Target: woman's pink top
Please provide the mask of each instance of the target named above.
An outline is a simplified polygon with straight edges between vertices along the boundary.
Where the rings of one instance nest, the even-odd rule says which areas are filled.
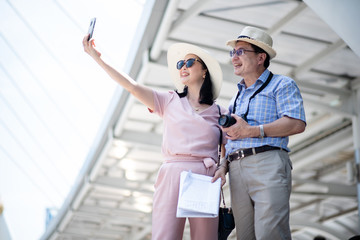
[[[187,97],[180,98],[177,93],[173,91],[165,92],[154,91],[154,98],[155,108],[153,112],[162,117],[164,126],[163,133],[162,153],[166,161],[202,160],[208,168],[218,161],[218,148],[220,133],[220,129],[218,125],[219,111],[217,105],[214,103],[206,109],[201,112],[195,112],[188,101]],[[223,107],[221,109],[222,114],[226,111]],[[226,139],[223,135],[223,143],[226,143]]]

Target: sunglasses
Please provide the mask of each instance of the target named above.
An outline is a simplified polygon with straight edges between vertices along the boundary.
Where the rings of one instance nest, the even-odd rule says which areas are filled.
[[[176,66],[179,71],[184,65],[186,65],[186,68],[190,68],[195,62],[196,61],[200,62],[201,64],[201,61],[197,59],[193,58],[189,58],[191,59],[185,60],[187,61],[183,60],[178,61]]]
[[[245,54],[245,52],[255,52],[257,51],[242,49],[243,48],[238,48],[240,49],[234,50],[236,49],[230,50],[230,57],[232,57],[236,55],[236,56],[240,56]]]

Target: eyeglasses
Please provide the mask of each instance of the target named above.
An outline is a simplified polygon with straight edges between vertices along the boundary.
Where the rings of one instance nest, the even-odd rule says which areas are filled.
[[[201,61],[197,59],[193,58],[189,58],[191,59],[185,60],[187,61],[183,60],[178,61],[176,66],[179,71],[186,63],[186,67],[189,68],[193,65],[195,61],[197,61],[201,63]]]
[[[235,50],[237,49],[230,50],[230,57],[232,57],[236,55],[236,56],[240,56],[245,54],[245,52],[257,52],[253,50],[248,50],[240,48],[239,49]]]

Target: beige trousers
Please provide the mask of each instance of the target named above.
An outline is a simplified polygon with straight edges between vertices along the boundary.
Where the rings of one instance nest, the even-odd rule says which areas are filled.
[[[243,158],[230,163],[229,177],[231,197],[231,202],[234,213],[236,228],[237,240],[287,240],[291,239],[289,223],[289,200],[291,189],[291,172],[292,166],[287,152],[282,150],[272,150]]]

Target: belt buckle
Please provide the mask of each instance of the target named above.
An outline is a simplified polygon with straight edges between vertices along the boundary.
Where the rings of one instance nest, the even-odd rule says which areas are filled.
[[[244,151],[242,150],[240,150],[239,154],[240,152],[240,158],[244,158],[245,156]]]

